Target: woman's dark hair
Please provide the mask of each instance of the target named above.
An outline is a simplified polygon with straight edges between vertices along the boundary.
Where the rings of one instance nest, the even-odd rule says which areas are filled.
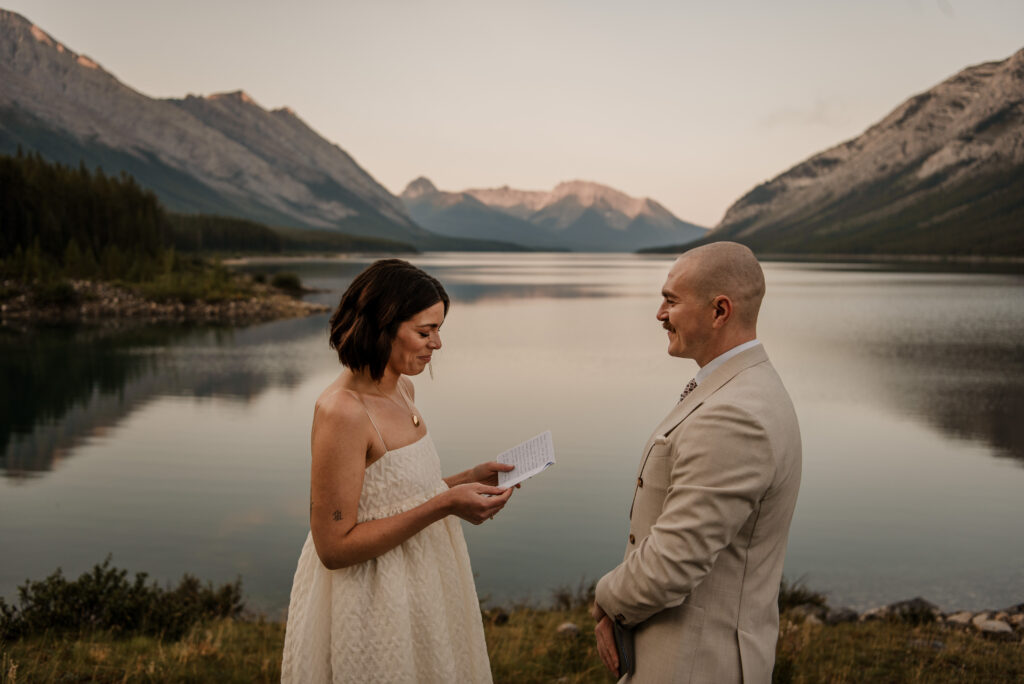
[[[451,300],[438,280],[404,260],[396,259],[377,260],[357,276],[347,288],[330,320],[330,347],[335,349],[342,364],[354,371],[368,370],[374,381],[382,377],[391,353],[392,344],[401,323],[439,302],[443,302],[446,316]]]

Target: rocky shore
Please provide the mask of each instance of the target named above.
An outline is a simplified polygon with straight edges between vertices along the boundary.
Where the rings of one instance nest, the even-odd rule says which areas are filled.
[[[303,301],[298,297],[261,283],[251,283],[249,295],[237,298],[226,298],[215,301],[154,301],[127,287],[107,282],[72,279],[59,295],[45,298],[13,281],[0,282],[0,289],[4,294],[0,304],[0,321],[27,323],[90,323],[121,319],[144,322],[249,324],[285,318],[301,317],[329,311],[325,305]]]
[[[861,613],[849,608],[842,607],[834,609],[817,603],[804,603],[788,610],[787,615],[801,623],[833,625],[843,623],[881,621],[899,622],[916,625],[932,623],[948,628],[973,633],[990,638],[1024,643],[1024,602],[1001,610],[963,611],[944,613],[934,604],[919,597],[871,609]]]

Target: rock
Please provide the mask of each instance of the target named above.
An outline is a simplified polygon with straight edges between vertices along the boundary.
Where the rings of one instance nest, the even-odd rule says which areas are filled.
[[[1024,613],[1016,613],[1018,614],[1011,615],[1008,621],[1014,627],[1020,629],[1024,629]]]
[[[819,623],[824,619],[828,611],[826,607],[811,603],[806,603],[794,607],[789,610],[791,614],[800,616],[805,619],[812,616],[818,619]]]
[[[920,624],[936,621],[941,615],[940,609],[934,604],[920,597],[915,598],[888,605],[889,617],[913,624]]]
[[[843,623],[856,622],[858,619],[858,613],[853,609],[846,607],[842,607],[835,610],[829,611],[826,617],[826,624],[833,625]]]
[[[883,606],[881,607],[877,607],[869,610],[860,615],[859,621],[864,622],[885,619],[889,617],[889,612],[887,607]]]
[[[1014,631],[1007,623],[997,620],[988,620],[981,622],[978,626],[979,631],[986,637],[997,639],[1010,639],[1014,638]]]
[[[998,611],[993,617],[994,621],[995,620],[1006,622],[1008,621],[1009,615],[1006,611]]]
[[[804,625],[820,626],[824,624],[822,620],[814,613],[810,613],[804,617]]]
[[[974,616],[971,620],[971,622],[975,627],[980,629],[980,625],[986,621],[991,620],[992,615],[989,611],[984,611],[974,615]]]
[[[973,614],[969,611],[960,611],[945,618],[945,624],[955,628],[966,629],[970,627],[972,623]]]
[[[556,628],[556,632],[560,635],[564,636],[573,637],[580,635],[580,628],[575,623],[569,622],[563,622]]]

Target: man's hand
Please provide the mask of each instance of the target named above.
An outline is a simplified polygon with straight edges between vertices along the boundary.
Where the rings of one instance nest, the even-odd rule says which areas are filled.
[[[611,620],[606,614],[596,624],[595,631],[596,643],[599,656],[606,667],[612,675],[619,677],[619,664],[617,651],[615,643],[613,627]],[[596,610],[601,610],[598,606]]]

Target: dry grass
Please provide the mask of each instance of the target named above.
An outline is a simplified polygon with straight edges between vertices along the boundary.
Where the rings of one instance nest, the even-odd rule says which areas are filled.
[[[76,639],[42,636],[0,645],[0,684],[75,682],[275,682],[280,680],[280,659],[284,636],[284,624],[223,619],[193,629],[178,641],[149,637],[117,638],[103,632]],[[1018,635],[1013,642],[999,642],[933,625],[914,626],[881,622],[844,624],[830,627],[783,620],[775,676],[776,683],[939,683],[1024,682],[1024,647]],[[494,610],[485,612],[485,630],[495,682],[564,682],[568,684],[613,681],[600,663],[593,644],[593,622],[582,604],[550,610],[519,607],[507,611],[507,622],[499,624]],[[566,620],[580,627],[579,635],[558,635],[555,628]]]
[[[793,622],[784,619],[781,626],[773,681],[777,684],[888,682],[964,684],[998,682],[1024,682],[1024,648],[1019,634],[1011,641],[991,641],[972,632],[957,631],[934,624],[914,626],[900,623],[880,622],[855,623],[827,626]]]
[[[115,638],[107,633],[97,633],[77,639],[65,639],[46,636],[30,638],[0,646],[0,680],[3,684],[77,682],[280,682],[280,657],[285,626],[278,623],[237,621],[224,619],[191,630],[182,640],[168,642],[152,637]]]

